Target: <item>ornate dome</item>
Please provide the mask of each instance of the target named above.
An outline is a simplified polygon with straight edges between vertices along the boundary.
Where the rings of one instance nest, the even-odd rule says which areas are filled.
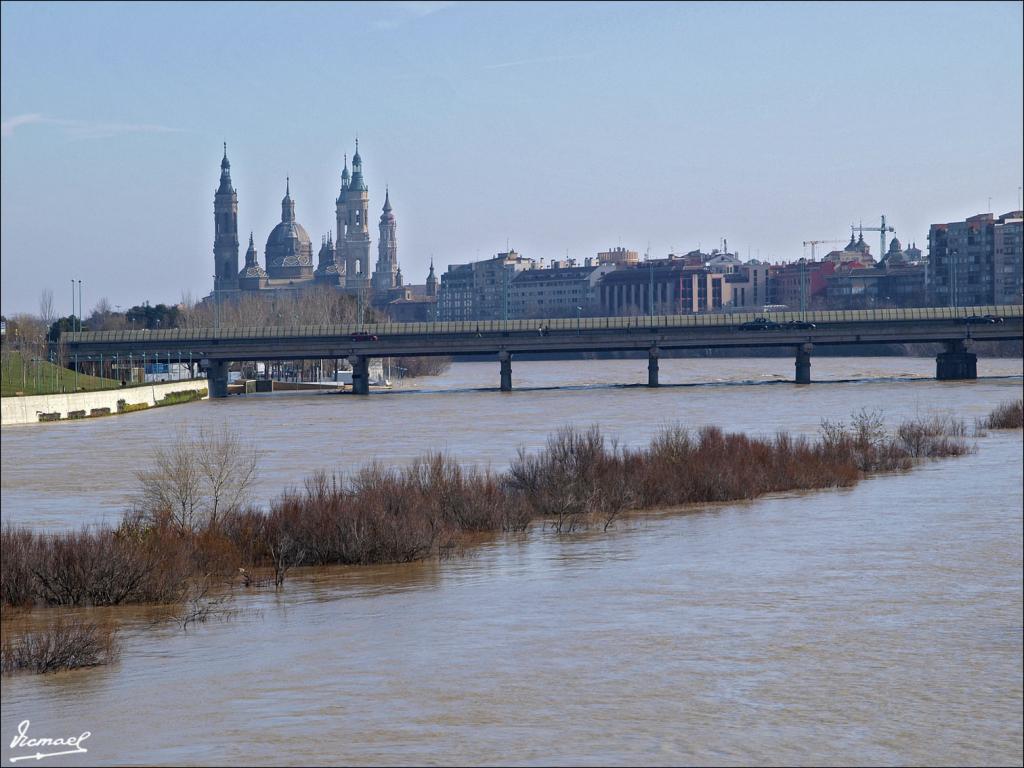
[[[902,251],[901,243],[898,239],[894,237],[890,243],[889,249],[889,253],[894,253]]]
[[[303,227],[295,221],[295,206],[290,197],[290,183],[286,189],[286,195],[282,201],[282,220],[271,232],[266,244],[265,253],[268,274],[272,278],[310,277],[312,273],[312,246],[310,238]]]

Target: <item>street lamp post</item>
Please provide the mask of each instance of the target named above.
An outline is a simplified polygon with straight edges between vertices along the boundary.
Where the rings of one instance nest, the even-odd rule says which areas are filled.
[[[582,306],[576,306],[577,316],[577,335],[580,336],[581,334],[581,318]]]
[[[648,299],[649,305],[649,312],[651,320],[651,324],[653,325],[654,310],[654,263],[648,259],[649,265],[650,282],[649,289],[649,295]]]
[[[78,331],[81,332],[82,328],[82,316],[84,313],[82,301],[82,280],[77,280],[78,286],[78,299],[79,297],[78,307],[79,313],[77,317],[78,327]]]

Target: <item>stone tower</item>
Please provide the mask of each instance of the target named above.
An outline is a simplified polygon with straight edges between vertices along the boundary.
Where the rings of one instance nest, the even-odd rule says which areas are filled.
[[[237,196],[231,182],[229,161],[226,154],[226,143],[225,141],[221,170],[220,184],[215,194],[214,204],[215,222],[215,238],[213,250],[215,261],[215,291],[238,290],[238,252],[239,248],[237,214]]]
[[[357,288],[366,284],[370,276],[369,262],[370,240],[368,225],[368,189],[363,178],[361,158],[359,153],[357,139],[355,152],[353,159],[352,175],[348,188],[343,191],[346,219],[344,233],[344,246],[346,269],[346,285],[350,288]]]
[[[433,259],[431,258],[429,271],[426,280],[426,295],[432,297],[436,297],[438,288],[438,280],[436,276],[433,263]]]
[[[346,256],[345,245],[347,221],[346,194],[350,184],[350,176],[347,161],[347,153],[345,153],[344,167],[341,176],[341,185],[339,195],[336,201],[336,209],[337,241],[335,245],[335,258],[337,263],[341,286],[345,287]]]
[[[399,285],[398,280],[399,270],[397,256],[396,222],[389,199],[389,190],[386,190],[386,197],[379,223],[378,260],[373,275],[373,288],[375,292],[382,294]]]

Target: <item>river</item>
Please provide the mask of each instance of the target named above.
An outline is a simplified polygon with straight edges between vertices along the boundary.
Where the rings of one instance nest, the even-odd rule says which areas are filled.
[[[537,525],[526,533],[485,538],[459,558],[408,565],[324,569],[291,574],[283,590],[239,593],[234,617],[188,629],[150,625],[143,610],[123,609],[122,658],[111,667],[3,680],[1,732],[6,760],[18,722],[30,718],[32,735],[55,737],[90,731],[87,754],[48,759],[46,764],[335,763],[676,764],[1022,763],[1022,556],[1024,453],[1019,432],[989,432],[972,455],[923,465],[906,474],[871,477],[852,489],[774,495],[760,500],[638,515],[612,528],[560,536]],[[791,358],[662,360],[660,390],[644,388],[646,360],[513,363],[514,392],[499,393],[497,363],[456,364],[447,374],[362,398],[317,393],[238,397],[104,419],[2,429],[2,518],[53,531],[114,518],[131,499],[134,469],[145,464],[153,442],[172,439],[176,429],[229,422],[265,451],[258,495],[266,499],[318,468],[347,469],[372,460],[402,464],[426,450],[443,449],[462,462],[503,468],[518,446],[535,447],[559,424],[596,424],[628,444],[642,444],[664,424],[712,424],[753,433],[814,432],[822,419],[843,420],[861,408],[880,408],[890,424],[908,416],[951,411],[971,423],[998,403],[1022,395],[1022,361],[981,359],[975,382],[936,382],[931,358],[815,358],[811,387],[792,386]]]

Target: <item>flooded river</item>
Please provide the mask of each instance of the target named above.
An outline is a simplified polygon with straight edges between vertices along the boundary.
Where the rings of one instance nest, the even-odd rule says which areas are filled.
[[[560,536],[542,529],[485,539],[459,559],[409,565],[324,569],[290,576],[283,590],[239,594],[235,618],[190,628],[151,626],[136,609],[123,609],[122,660],[108,668],[4,679],[0,728],[5,762],[19,722],[30,718],[32,736],[55,737],[90,731],[88,754],[47,759],[47,765],[235,763],[739,764],[966,763],[1022,764],[1022,553],[1024,457],[1019,432],[989,432],[972,455],[924,465],[907,474],[873,477],[848,490],[773,495],[755,501],[636,516],[609,530]],[[365,398],[318,394],[235,397],[106,419],[2,429],[2,517],[52,531],[117,517],[132,497],[134,470],[145,463],[153,442],[172,440],[177,429],[227,421],[265,450],[259,492],[266,499],[318,468],[345,470],[373,459],[400,464],[429,449],[443,449],[463,462],[504,468],[517,446],[538,447],[557,425],[597,423],[625,443],[641,444],[662,426],[714,424],[754,433],[814,432],[822,419],[843,420],[862,407],[883,409],[887,421],[949,411],[970,421],[1022,392],[1021,360],[979,360],[979,381],[938,383],[931,358],[815,358],[813,376],[833,383],[794,387],[792,359],[662,360],[660,390],[631,385],[646,380],[646,360],[513,363],[514,392],[499,393],[497,363],[457,364],[447,373]]]

